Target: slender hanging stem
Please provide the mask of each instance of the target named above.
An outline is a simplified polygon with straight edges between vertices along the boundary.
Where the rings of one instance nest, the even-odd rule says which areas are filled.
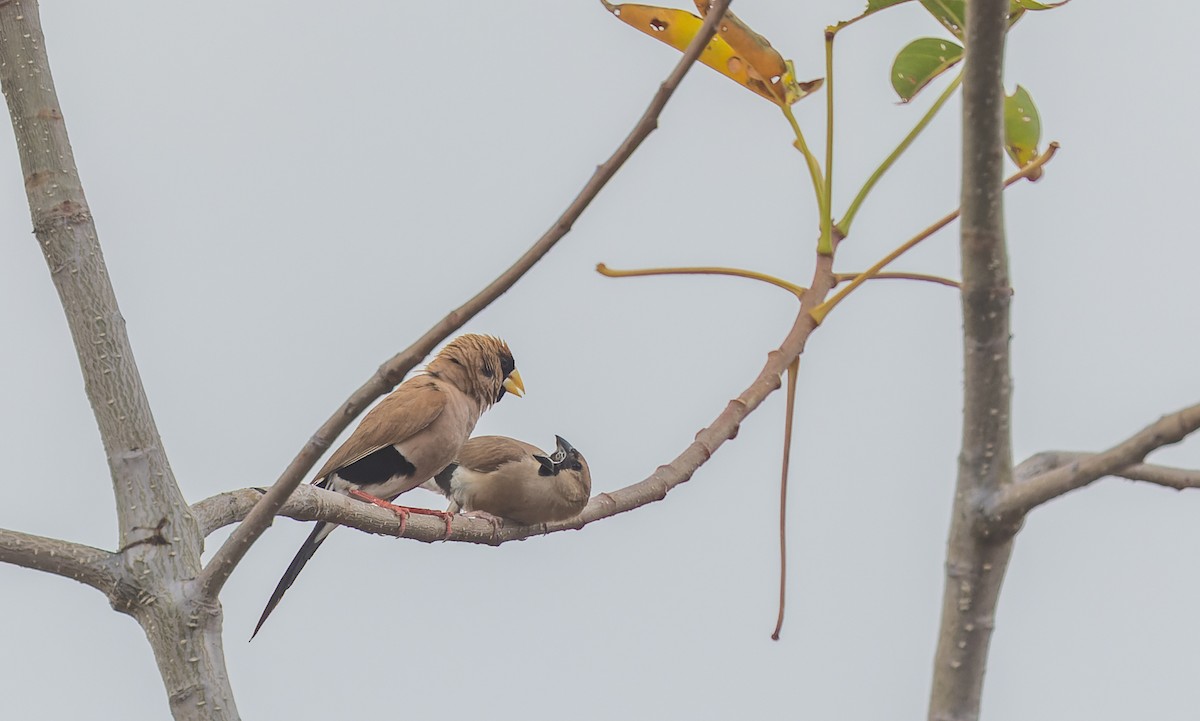
[[[777,623],[771,637],[775,641],[780,639],[785,610],[786,578],[787,563],[786,558],[786,514],[790,456],[799,358],[795,358],[787,369],[787,402],[785,413],[784,443],[780,491],[780,507],[779,530],[780,558],[779,596]]]

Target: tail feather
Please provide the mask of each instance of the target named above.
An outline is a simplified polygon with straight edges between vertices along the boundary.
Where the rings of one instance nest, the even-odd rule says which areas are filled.
[[[290,588],[301,571],[312,557],[328,535],[336,528],[337,524],[325,522],[318,522],[312,532],[300,548],[274,590],[253,632],[250,641],[254,638],[268,617],[279,603],[286,591]]]

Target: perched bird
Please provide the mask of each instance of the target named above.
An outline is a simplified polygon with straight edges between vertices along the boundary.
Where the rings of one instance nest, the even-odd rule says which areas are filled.
[[[458,337],[443,348],[421,374],[407,380],[365,415],[355,431],[331,456],[312,481],[317,486],[390,508],[405,518],[410,510],[445,515],[439,512],[393,506],[388,502],[431,478],[456,458],[482,413],[508,393],[521,397],[525,390],[509,347],[500,339],[470,333]],[[338,524],[318,522],[277,585],[254,631],[253,638],[312,555]]]
[[[435,476],[434,480],[425,482],[423,487],[443,494],[451,500],[449,511],[481,512],[527,525],[568,519],[578,514],[588,502],[591,489],[590,471],[584,457],[564,439],[556,435],[556,452],[550,456],[528,443],[502,436],[478,436],[467,441],[458,454],[456,460]]]

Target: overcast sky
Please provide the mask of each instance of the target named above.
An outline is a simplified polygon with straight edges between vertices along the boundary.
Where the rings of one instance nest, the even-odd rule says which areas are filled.
[[[129,2],[44,4],[42,17],[63,111],[133,346],[173,468],[188,500],[273,482],[307,438],[378,366],[491,279],[542,233],[638,118],[678,55],[609,16],[597,2],[434,3]],[[252,550],[224,590],[225,652],[244,718],[448,717],[479,712],[496,719],[733,718],[913,719],[925,716],[942,589],[942,563],[958,449],[961,391],[960,308],[954,290],[927,284],[877,282],[831,314],[803,356],[793,468],[788,622],[781,643],[769,641],[776,601],[776,510],[784,396],[774,394],[712,461],[664,502],[576,531],[495,548],[400,541],[341,530],[321,550],[252,645],[245,640],[308,526],[281,518]],[[808,282],[817,223],[807,177],[785,121],[772,105],[703,67],[688,76],[647,143],[544,262],[465,329],[507,338],[529,391],[485,414],[477,431],[512,435],[545,447],[560,433],[588,456],[597,493],[631,484],[672,458],[750,382],[790,326],[796,302],[782,290],[727,278],[601,279],[592,266],[734,265]],[[1179,2],[1164,19],[1157,5],[1084,0],[1023,20],[1010,36],[1007,84],[1027,87],[1040,107],[1046,137],[1064,144],[1041,183],[1017,185],[1005,197],[1014,284],[1015,447],[1018,460],[1042,449],[1098,450],[1200,397],[1194,171],[1200,161],[1194,33],[1200,10]],[[1020,534],[1000,605],[984,700],[984,719],[1193,719],[1200,696],[1200,495],[1108,480],[1035,511]],[[14,142],[0,145],[0,330],[8,340],[0,386],[0,439],[8,462],[0,496],[0,526],[114,549],[115,515],[106,466],[62,312],[32,234]],[[11,719],[163,719],[169,712],[143,632],[90,588],[53,576],[0,565],[0,709]],[[945,85],[899,107],[887,79],[892,56],[912,38],[944,33],[914,2],[856,26],[838,37],[835,207],[839,209]],[[874,192],[838,257],[840,271],[857,271],[958,203],[959,105],[953,102]],[[862,1],[738,0],[733,8],[810,78],[823,75],[822,28],[859,11]],[[956,225],[901,261],[904,270],[958,276]],[[812,145],[821,145],[822,97],[796,106]],[[1200,468],[1200,441],[1156,453],[1156,461]],[[438,506],[436,497],[414,490],[406,502]]]

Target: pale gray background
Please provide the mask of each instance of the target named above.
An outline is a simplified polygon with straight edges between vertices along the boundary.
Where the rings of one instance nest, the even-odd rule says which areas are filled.
[[[141,370],[175,471],[188,499],[273,481],[312,431],[383,361],[493,277],[544,230],[637,118],[678,55],[611,18],[596,2],[142,2],[44,2],[47,44],[76,154]],[[245,718],[453,717],[472,712],[495,718],[923,718],[942,589],[942,559],[957,451],[961,376],[958,295],[942,286],[879,282],[832,314],[803,357],[792,492],[790,606],[783,642],[770,642],[776,591],[775,509],[784,396],[775,394],[712,461],[664,502],[575,532],[503,546],[425,545],[341,531],[324,547],[253,645],[245,638],[307,527],[281,519],[252,551],[223,593],[229,671]],[[816,222],[806,175],[785,122],[771,105],[705,68],[690,74],[647,144],[545,262],[467,328],[507,338],[530,391],[491,410],[477,428],[548,445],[559,432],[588,454],[598,492],[635,482],[672,457],[751,380],[790,324],[796,303],[783,291],[732,278],[601,279],[592,265],[734,264],[808,281]],[[1198,160],[1194,6],[1083,1],[1024,20],[1011,38],[1008,78],[1031,89],[1048,135],[1065,145],[1040,185],[1018,185],[1006,198],[1014,277],[1015,444],[1018,460],[1042,448],[1099,449],[1197,398],[1195,171]],[[1195,719],[1200,669],[1200,496],[1108,480],[1034,513],[1020,537],[999,612],[984,705],[986,719]],[[103,457],[59,304],[32,235],[13,143],[0,141],[0,327],[7,342],[0,388],[0,436],[6,460],[0,526],[113,548],[115,514]],[[0,711],[9,719],[164,718],[169,711],[143,634],[91,589],[45,574],[0,565]],[[941,32],[915,3],[855,27],[838,42],[838,208],[934,98],[898,108],[886,77],[893,54],[910,39]],[[857,270],[958,203],[958,105],[953,103],[877,190],[839,256],[839,270]],[[858,12],[862,0],[816,3],[740,0],[733,7],[810,77],[822,75],[822,27]],[[957,276],[956,227],[905,258],[902,268]],[[820,146],[823,99],[797,106],[813,146]],[[1156,454],[1161,462],[1200,467],[1196,442]]]

